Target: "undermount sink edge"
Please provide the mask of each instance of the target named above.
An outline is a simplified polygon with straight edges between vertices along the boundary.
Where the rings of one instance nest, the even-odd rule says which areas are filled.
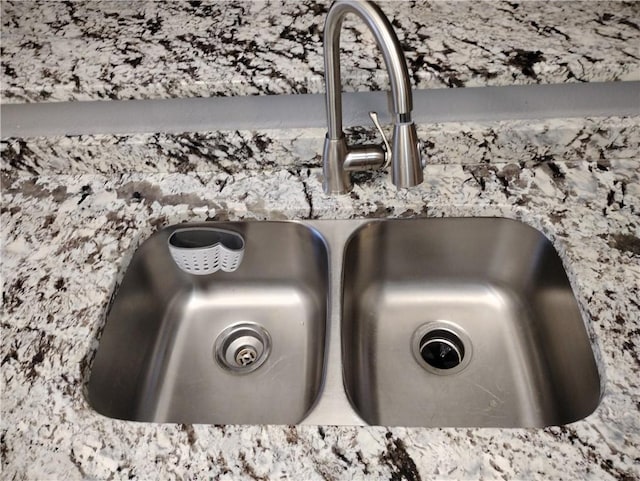
[[[168,227],[149,238],[136,251],[110,309],[91,371],[87,398],[93,409],[106,416],[134,421],[221,424],[275,424],[376,425],[430,427],[538,427],[570,423],[590,415],[600,400],[600,378],[580,311],[558,254],[544,234],[518,221],[502,218],[429,218],[425,219],[210,222],[188,226],[215,226],[240,233],[246,241],[245,257],[237,272],[195,276],[179,271],[164,247],[170,232],[187,224]],[[268,332],[271,351],[254,372],[236,374],[223,367],[214,353],[217,340],[228,327],[254,324]],[[418,340],[432,325],[455,331],[464,341],[465,361],[452,370],[431,369],[416,353]]]

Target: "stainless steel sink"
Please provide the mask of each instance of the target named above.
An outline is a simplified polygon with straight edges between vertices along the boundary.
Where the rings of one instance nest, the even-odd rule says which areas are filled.
[[[368,424],[419,426],[455,426],[532,427],[573,422],[593,412],[599,401],[599,378],[587,334],[562,263],[549,241],[541,233],[521,223],[504,219],[434,219],[422,222],[401,221],[368,223],[357,231],[347,245],[344,264],[343,359],[346,390],[356,411]]]
[[[207,276],[194,276],[182,272],[171,259],[167,246],[168,239],[176,227],[166,229],[152,236],[137,250],[120,287],[108,317],[92,369],[88,392],[89,402],[96,411],[109,417],[140,421],[188,423],[267,423],[290,424],[301,422],[320,393],[327,317],[328,261],[325,245],[315,231],[299,224],[273,222],[217,223],[220,227],[239,233],[246,241],[244,258],[238,270],[229,273],[220,271]],[[243,366],[243,356],[255,347],[256,362]]]
[[[600,393],[599,378],[587,334],[562,263],[548,240],[539,232],[517,221],[491,218],[305,221],[295,222],[240,222],[189,224],[195,228],[212,226],[241,235],[245,244],[244,257],[237,271],[195,276],[181,271],[168,253],[168,238],[183,225],[167,228],[144,242],[135,254],[109,311],[87,388],[89,402],[96,411],[114,418],[139,421],[229,424],[370,424],[420,426],[540,426],[568,423],[589,415],[597,406]]]

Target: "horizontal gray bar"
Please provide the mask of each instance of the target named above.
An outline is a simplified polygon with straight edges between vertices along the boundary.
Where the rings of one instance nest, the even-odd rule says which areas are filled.
[[[151,132],[177,132],[277,128],[325,127],[324,95],[318,94],[299,95],[224,97],[151,100],[103,101],[9,104],[0,106],[2,137],[23,137],[57,135],[102,134],[117,134]],[[540,85],[414,90],[414,120],[419,123],[462,121],[482,121],[595,116],[640,116],[640,81],[579,84]],[[344,126],[370,125],[367,113],[372,110],[377,111],[383,122],[389,121],[386,92],[344,93]]]

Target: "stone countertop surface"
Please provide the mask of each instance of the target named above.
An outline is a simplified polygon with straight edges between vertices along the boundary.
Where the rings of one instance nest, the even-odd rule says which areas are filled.
[[[15,103],[49,101],[196,97],[324,92],[321,32],[329,1],[293,1],[144,2],[101,0],[88,2],[36,1],[2,1],[2,103]],[[421,88],[629,80],[640,80],[640,3],[634,2],[533,0],[524,2],[428,1],[424,2],[382,1],[378,3],[394,25],[407,56],[413,87]],[[342,67],[344,90],[378,90],[388,88],[388,78],[372,37],[361,22],[346,19],[342,39]]]
[[[637,150],[639,119],[548,120],[510,131],[501,124],[450,127],[426,147],[436,158],[425,168],[425,182],[417,188],[399,191],[389,183],[387,174],[363,174],[350,195],[326,197],[322,192],[318,150],[306,141],[316,133],[299,131],[280,141],[276,132],[234,132],[205,135],[148,136],[143,139],[104,136],[54,139],[3,139],[2,144],[2,259],[3,303],[0,359],[3,387],[0,426],[3,479],[275,479],[335,480],[380,479],[636,479],[640,478],[640,160]],[[503,216],[520,220],[544,232],[555,245],[565,265],[585,319],[602,379],[602,400],[595,412],[580,422],[541,429],[482,429],[315,426],[228,426],[128,423],[103,417],[88,407],[84,392],[110,297],[136,247],[155,230],[177,222],[213,219],[269,219],[422,217]],[[115,154],[118,146],[125,150],[138,146],[136,165]],[[234,169],[230,157],[255,160]],[[156,164],[139,162],[154,148]],[[97,155],[103,147],[112,149],[104,158]]]

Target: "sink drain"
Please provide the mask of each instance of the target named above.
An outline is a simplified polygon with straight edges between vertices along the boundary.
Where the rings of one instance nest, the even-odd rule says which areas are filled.
[[[236,364],[239,366],[245,367],[249,366],[255,362],[258,357],[258,351],[251,346],[246,346],[237,351],[235,358]]]
[[[259,325],[251,323],[243,323],[231,326],[225,329],[218,337],[216,341],[214,351],[216,360],[222,367],[235,373],[248,373],[254,371],[262,365],[266,360],[270,352],[271,340],[267,331]]]
[[[424,335],[420,342],[420,355],[425,362],[435,368],[440,369],[451,369],[457,366],[462,362],[465,353],[463,344],[459,338],[451,332],[443,329],[436,329]]]
[[[412,352],[417,362],[428,371],[441,375],[459,372],[467,366],[471,358],[471,346],[470,339],[463,330],[456,325],[447,321],[435,321],[423,325],[417,329],[412,338]]]

